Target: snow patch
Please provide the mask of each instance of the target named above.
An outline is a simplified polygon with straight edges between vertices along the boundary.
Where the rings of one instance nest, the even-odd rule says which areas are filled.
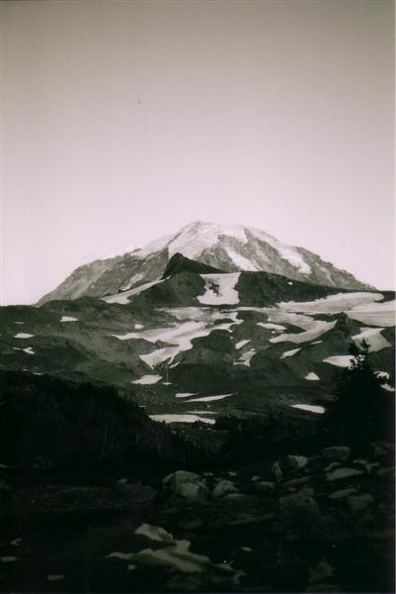
[[[19,333],[15,335],[14,334],[14,338],[22,339],[26,339],[34,337],[34,335],[26,333]]]
[[[328,363],[337,367],[344,368],[349,368],[354,360],[356,358],[350,355],[337,355],[335,356],[331,356],[323,360],[324,363]]]
[[[294,404],[296,405],[291,405],[291,407],[311,412],[318,414],[324,414],[325,412],[325,408],[321,406],[305,404]]]
[[[286,351],[281,355],[280,359],[283,359],[294,356],[296,354],[301,350],[301,348],[298,348],[294,349]]]
[[[306,342],[309,342],[313,339],[317,338],[330,330],[335,327],[337,321],[331,322],[327,322],[320,320],[315,320],[309,317],[310,323],[304,332],[296,333],[282,334],[276,337],[270,339],[269,342],[273,343],[286,342],[292,342],[298,344]]]
[[[144,375],[139,379],[132,382],[130,382],[134,384],[147,385],[155,384],[162,379],[162,376],[158,375]]]
[[[375,371],[374,374],[377,378],[379,380],[390,380],[390,375],[388,372],[384,371]]]
[[[314,314],[349,312],[352,308],[354,310],[363,303],[363,309],[367,307],[367,304],[373,305],[377,301],[383,300],[383,295],[379,293],[369,292],[355,292],[353,293],[340,293],[311,301],[303,302],[298,302],[292,301],[279,303],[278,307],[290,312],[298,312]]]
[[[215,325],[208,325],[204,322],[190,321],[172,327],[156,329],[149,329],[138,334],[136,333],[125,335],[123,339],[127,338],[141,338],[153,343],[162,342],[176,346],[161,348],[149,354],[139,356],[144,362],[153,367],[167,360],[173,361],[178,353],[192,349],[192,340],[207,336],[214,330],[224,330],[229,331],[233,325],[242,323],[242,319],[237,321],[225,322]]]
[[[257,325],[264,328],[269,330],[282,331],[286,330],[286,327],[278,324],[267,322],[268,323],[258,322]]]
[[[79,321],[78,318],[67,316],[62,316],[62,319],[61,317],[60,322],[75,322]]]
[[[196,393],[192,393],[187,392],[183,393],[176,393],[175,397],[178,398],[185,398],[196,395]]]
[[[233,249],[227,248],[227,254],[234,264],[239,268],[244,271],[258,271],[261,270],[248,259],[241,254],[234,251]]]
[[[195,402],[208,402],[220,400],[234,395],[231,393],[228,394],[211,396],[206,396],[193,399],[187,401],[188,403]]]
[[[250,367],[251,360],[256,353],[256,350],[253,348],[248,351],[241,356],[238,360],[234,362],[234,365],[244,365]]]
[[[236,350],[240,350],[240,349],[251,341],[250,339],[245,339],[240,341],[235,344],[235,348]]]
[[[204,274],[200,275],[205,282],[205,291],[204,295],[197,296],[197,299],[200,303],[210,305],[230,305],[239,303],[239,295],[235,287],[237,284],[241,273],[226,273],[224,274]]]
[[[306,380],[315,381],[320,380],[319,376],[315,373],[314,372],[310,372],[303,378]]]
[[[32,347],[28,347],[21,350],[27,354],[31,355],[35,355],[35,351],[33,351]]]
[[[202,417],[198,415],[194,414],[161,414],[157,415],[148,415],[154,421],[168,423],[166,424],[175,423],[190,423],[201,422],[209,424],[215,424],[215,420],[213,419]]]
[[[287,261],[302,274],[308,274],[311,272],[311,268],[298,251],[297,248],[280,244],[275,248],[283,259]]]
[[[129,298],[133,296],[137,295],[155,285],[165,281],[162,279],[158,279],[153,281],[140,285],[139,286],[123,292],[101,298],[101,300],[107,303],[112,304],[116,303],[119,304],[126,305],[130,303]]]

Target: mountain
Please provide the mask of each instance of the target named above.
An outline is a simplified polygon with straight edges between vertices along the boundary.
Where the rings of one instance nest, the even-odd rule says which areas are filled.
[[[371,363],[384,380],[384,389],[390,389],[394,382],[394,294],[375,291],[353,291],[311,284],[268,272],[214,272],[206,265],[176,254],[171,260],[164,277],[130,290],[100,298],[86,297],[73,300],[51,300],[39,307],[13,306],[0,308],[0,370],[22,371],[29,375],[49,375],[78,382],[93,382],[117,387],[123,395],[141,405],[155,420],[214,423],[217,415],[265,414],[275,409],[285,410],[292,406],[325,406],[333,391],[339,370],[351,364],[350,345],[369,341]]]
[[[348,272],[338,269],[315,254],[303,248],[286,245],[263,231],[245,226],[224,226],[201,222],[195,222],[181,229],[174,235],[157,240],[141,248],[129,248],[124,251],[79,267],[58,287],[39,301],[39,305],[54,299],[77,299],[85,296],[102,297],[133,289],[161,279],[169,268],[170,263],[177,254],[207,267],[229,273],[241,271],[264,272],[281,275],[289,279],[311,284],[355,290],[364,290],[373,288],[357,280]]]

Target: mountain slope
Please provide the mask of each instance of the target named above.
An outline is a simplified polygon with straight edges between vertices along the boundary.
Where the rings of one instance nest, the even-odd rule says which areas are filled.
[[[237,226],[224,226],[201,222],[195,222],[183,228],[175,234],[148,244],[142,248],[131,249],[79,267],[58,287],[39,301],[39,305],[54,299],[77,299],[84,296],[101,297],[132,289],[141,285],[155,281],[163,277],[170,260],[177,254],[223,272],[252,271],[260,271],[282,275],[290,279],[318,285],[356,290],[372,288],[358,280],[346,271],[338,269],[315,254],[305,249],[286,245],[263,231],[249,227]]]
[[[176,268],[166,278],[100,299],[92,298],[49,302],[40,307],[16,306],[0,308],[0,370],[22,370],[28,374],[48,374],[76,381],[93,381],[117,386],[125,396],[133,399],[151,415],[160,415],[161,420],[214,423],[218,414],[266,413],[276,408],[294,405],[325,404],[336,383],[337,370],[351,364],[350,345],[370,342],[372,366],[384,376],[389,388],[394,381],[394,295],[375,292],[342,290],[291,280],[283,276],[261,272],[193,272],[202,269],[200,264],[185,258],[176,257]]]

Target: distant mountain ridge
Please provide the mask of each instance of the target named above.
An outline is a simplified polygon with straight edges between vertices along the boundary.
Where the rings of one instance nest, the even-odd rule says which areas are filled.
[[[317,255],[303,248],[286,245],[264,231],[245,226],[226,226],[198,221],[184,227],[174,234],[152,242],[141,248],[131,248],[124,251],[79,267],[53,291],[46,295],[39,301],[39,305],[54,299],[77,299],[85,296],[102,297],[133,289],[141,285],[159,280],[163,277],[173,257],[177,254],[207,267],[227,273],[240,271],[265,272],[282,275],[290,279],[312,284],[354,290],[367,290],[373,287],[359,281],[351,274],[324,261]]]

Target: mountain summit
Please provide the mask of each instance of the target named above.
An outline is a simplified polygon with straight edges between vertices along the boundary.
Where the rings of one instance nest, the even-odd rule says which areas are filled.
[[[303,248],[286,245],[264,231],[245,226],[227,226],[198,221],[184,227],[174,234],[149,243],[143,247],[126,249],[77,268],[60,286],[40,300],[39,304],[55,299],[76,299],[84,296],[101,297],[132,289],[141,285],[159,280],[164,274],[172,257],[178,254],[212,268],[226,272],[248,271],[253,272],[269,272],[311,284],[355,290],[371,288],[344,270],[338,269],[315,254]]]

